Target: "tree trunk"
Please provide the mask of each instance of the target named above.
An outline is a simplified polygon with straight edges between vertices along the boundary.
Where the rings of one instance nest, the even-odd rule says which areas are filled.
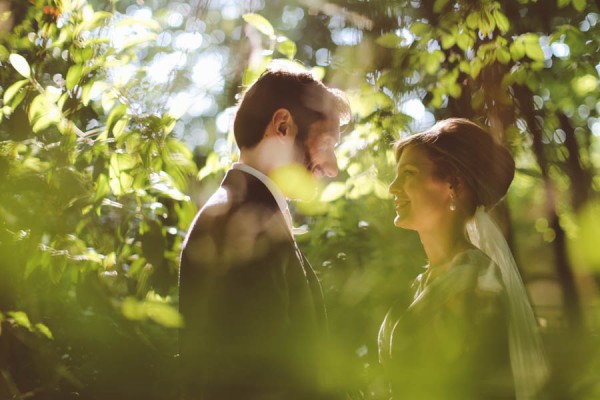
[[[556,235],[553,245],[557,276],[562,287],[564,298],[565,317],[571,329],[578,332],[583,326],[580,301],[574,276],[567,256],[565,232],[560,225],[556,205],[556,190],[548,172],[549,164],[544,151],[542,139],[543,135],[543,127],[539,124],[533,104],[533,95],[527,87],[521,86],[515,86],[514,91],[520,107],[520,111],[525,118],[533,141],[533,151],[540,169],[545,189],[547,202],[546,209],[546,215],[549,222],[549,227],[553,229]]]
[[[568,175],[571,183],[571,200],[573,211],[579,211],[589,199],[592,180],[592,175],[588,169],[584,168],[581,161],[580,154],[580,148],[573,128],[568,118],[564,113],[560,113],[559,118],[562,130],[565,132],[565,146],[568,151],[568,155],[566,169]]]

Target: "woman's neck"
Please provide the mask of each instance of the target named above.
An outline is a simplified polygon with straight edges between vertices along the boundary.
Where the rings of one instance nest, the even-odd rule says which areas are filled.
[[[430,268],[444,270],[448,268],[455,256],[465,251],[473,248],[473,246],[465,235],[463,227],[456,227],[448,229],[440,229],[429,232],[419,232],[420,237],[426,254],[429,261]]]

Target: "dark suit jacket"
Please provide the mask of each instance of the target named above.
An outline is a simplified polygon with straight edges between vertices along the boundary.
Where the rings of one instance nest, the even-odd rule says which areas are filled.
[[[185,321],[185,328],[181,331],[180,346],[184,380],[184,392],[189,399],[313,399],[321,397],[319,353],[325,318],[321,288],[313,270],[297,247],[273,196],[266,186],[255,177],[242,171],[233,169],[228,171],[220,187],[197,215],[184,243],[180,271],[180,309]]]

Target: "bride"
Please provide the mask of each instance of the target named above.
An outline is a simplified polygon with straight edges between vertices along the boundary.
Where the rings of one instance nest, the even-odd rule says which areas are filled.
[[[544,385],[548,372],[533,313],[512,255],[500,230],[487,213],[506,193],[514,175],[515,164],[508,150],[495,142],[491,136],[476,124],[464,119],[446,119],[425,132],[411,136],[396,143],[397,174],[389,189],[395,200],[397,214],[393,223],[398,227],[417,231],[429,261],[424,272],[417,277],[413,285],[414,295],[409,301],[392,306],[385,318],[379,333],[380,358],[392,385],[394,399],[535,399]]]

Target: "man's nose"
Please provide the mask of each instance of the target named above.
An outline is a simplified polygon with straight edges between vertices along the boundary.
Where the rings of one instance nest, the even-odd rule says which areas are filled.
[[[331,154],[323,164],[322,166],[325,177],[326,176],[330,178],[333,178],[337,176],[339,171],[335,154]]]

